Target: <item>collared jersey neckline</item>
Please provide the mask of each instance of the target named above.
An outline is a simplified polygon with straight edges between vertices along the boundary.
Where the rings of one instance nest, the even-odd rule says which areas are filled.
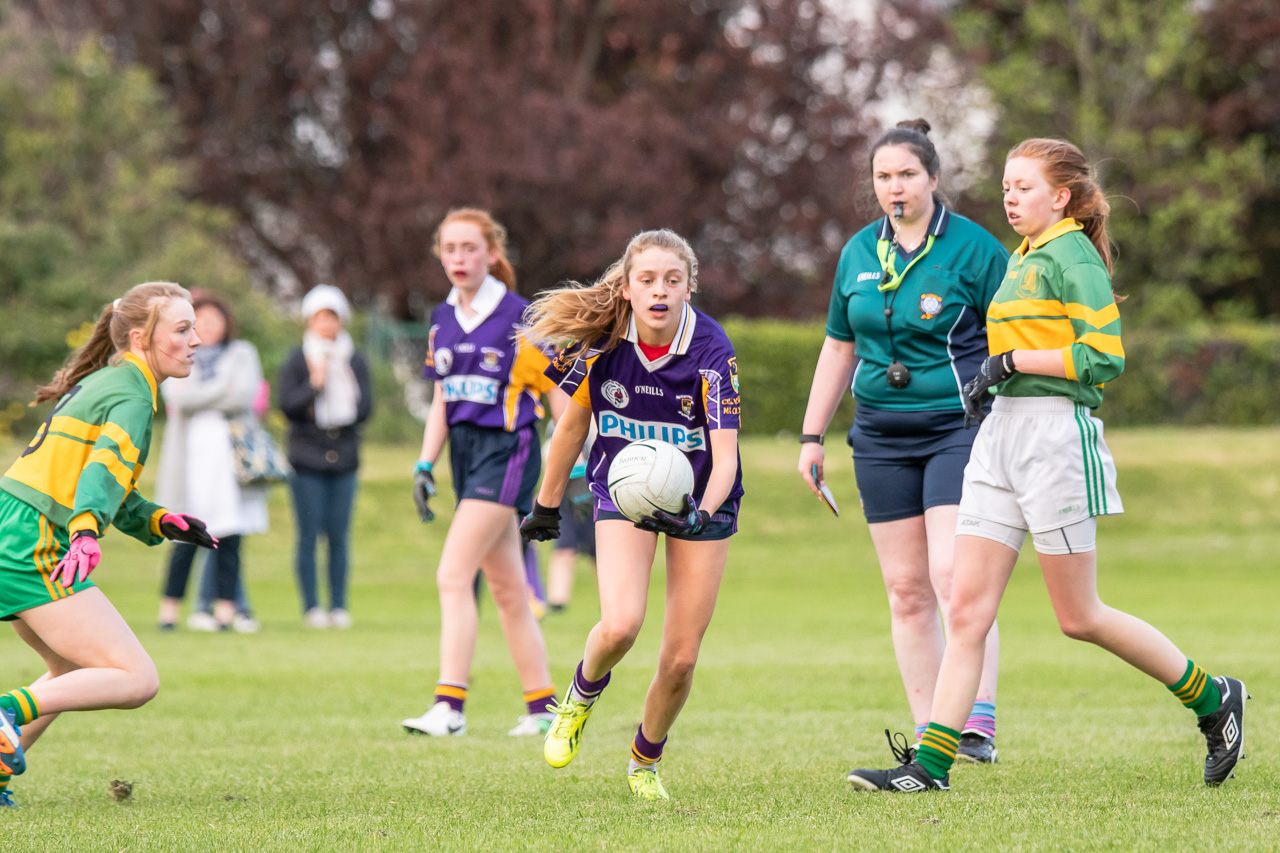
[[[125,352],[122,357],[122,363],[129,363],[139,370],[147,381],[151,394],[153,411],[156,411],[158,407],[158,400],[157,383],[154,375],[150,368],[145,361],[132,352]]]
[[[945,234],[950,217],[950,212],[943,203],[935,200],[935,208],[926,231],[926,237],[931,236],[940,237]],[[890,216],[886,215],[882,217],[877,234],[877,240],[893,240],[895,236]]]
[[[684,301],[681,319],[674,338],[667,351],[656,359],[650,360],[639,346],[639,340],[634,311],[631,314],[625,339],[632,344],[643,366],[650,372],[660,368],[672,356],[686,354],[693,339],[696,322],[696,314],[688,303]]]
[[[453,306],[455,317],[460,327],[466,332],[472,332],[493,313],[507,292],[506,286],[490,274],[481,284],[471,302],[470,309],[475,313],[468,317],[464,314],[459,304],[460,294],[457,287],[452,288],[446,300],[447,304]]]
[[[1026,236],[1016,251],[1019,256],[1024,257],[1029,251],[1037,249],[1054,239],[1072,231],[1083,230],[1083,225],[1073,218],[1067,217],[1054,224],[1044,232],[1032,244]]]

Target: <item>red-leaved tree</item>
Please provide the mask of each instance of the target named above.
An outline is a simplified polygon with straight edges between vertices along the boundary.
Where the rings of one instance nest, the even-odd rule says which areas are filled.
[[[28,0],[24,3],[60,34],[101,31],[120,60],[148,65],[170,91],[183,117],[203,199],[235,210],[242,224],[242,250],[268,282],[307,285],[326,279],[364,300],[379,296],[399,315],[417,314],[449,287],[430,252],[433,229],[450,206],[487,206],[510,229],[521,290],[528,294],[566,279],[590,279],[620,253],[630,235],[651,227],[671,227],[691,238],[703,264],[704,306],[742,314],[812,315],[826,303],[835,255],[849,234],[863,223],[856,205],[867,167],[856,155],[877,128],[861,111],[888,61],[906,62],[930,34],[924,3],[886,3],[891,19],[857,23],[816,0],[472,0],[461,2],[317,0],[148,0]]]

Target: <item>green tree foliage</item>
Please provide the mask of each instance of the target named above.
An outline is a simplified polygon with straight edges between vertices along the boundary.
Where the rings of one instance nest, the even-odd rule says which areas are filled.
[[[27,430],[37,415],[21,406],[82,339],[105,304],[141,280],[168,280],[216,291],[236,306],[243,337],[265,344],[265,363],[278,363],[284,343],[297,337],[278,334],[284,322],[264,298],[252,292],[245,268],[225,246],[230,220],[224,212],[189,200],[190,168],[174,155],[179,125],[147,71],[117,67],[92,39],[63,50],[18,14],[6,13],[0,3],[0,304],[4,322],[0,338],[0,430]]]
[[[1022,138],[1052,135],[1075,142],[1098,167],[1100,181],[1112,203],[1112,239],[1118,245],[1116,287],[1136,297],[1129,309],[1150,309],[1168,320],[1169,306],[1213,306],[1250,298],[1250,311],[1265,307],[1251,295],[1261,287],[1262,257],[1250,233],[1253,205],[1268,192],[1267,173],[1280,161],[1264,136],[1244,124],[1211,121],[1225,86],[1247,89],[1260,82],[1277,58],[1234,66],[1232,82],[1224,84],[1223,45],[1210,39],[1218,18],[1207,19],[1199,8],[1258,5],[1232,1],[1199,5],[1179,0],[981,0],[960,5],[951,18],[953,33],[1001,110],[991,143],[992,178],[974,189],[992,212],[987,220],[997,234],[1007,234],[996,204],[1004,153]],[[1253,14],[1274,21],[1280,13],[1258,7]],[[1195,299],[1172,297],[1166,291],[1193,295]]]

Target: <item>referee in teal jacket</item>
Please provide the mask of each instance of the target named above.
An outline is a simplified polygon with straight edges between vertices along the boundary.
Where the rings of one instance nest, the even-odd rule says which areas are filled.
[[[835,277],[826,330],[802,427],[799,472],[813,491],[824,481],[824,434],[846,388],[851,387],[857,406],[849,437],[860,498],[888,594],[895,653],[918,737],[927,724],[944,647],[943,621],[948,608],[954,539],[964,471],[977,430],[965,430],[961,388],[988,354],[985,312],[1004,276],[1009,253],[985,229],[948,209],[936,194],[941,165],[925,120],[917,119],[888,130],[872,147],[870,162],[874,189],[884,216],[855,234],[841,254]],[[995,627],[989,636],[982,682],[972,714],[964,730],[959,758],[982,763],[995,762],[995,695],[999,640]]]

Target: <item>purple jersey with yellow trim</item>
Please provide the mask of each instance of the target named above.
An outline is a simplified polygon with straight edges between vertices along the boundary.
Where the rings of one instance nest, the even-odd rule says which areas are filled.
[[[554,359],[545,373],[579,404],[591,408],[597,433],[587,464],[588,481],[603,510],[617,511],[608,496],[607,475],[613,457],[632,441],[644,438],[660,439],[678,447],[690,461],[695,476],[694,499],[701,501],[713,466],[708,431],[739,428],[741,407],[736,359],[733,347],[724,330],[710,317],[686,304],[675,338],[667,354],[651,362],[638,347],[634,317],[625,340],[606,353],[591,349],[582,358],[571,360],[562,355]],[[740,459],[737,474],[726,502],[743,496]]]
[[[550,361],[544,352],[528,343],[520,332],[523,313],[529,302],[491,278],[483,284],[472,304],[477,314],[465,318],[451,301],[438,306],[432,315],[424,377],[442,383],[448,424],[469,423],[476,426],[502,429],[511,432],[539,421],[545,415],[540,396],[553,386],[543,373]]]

